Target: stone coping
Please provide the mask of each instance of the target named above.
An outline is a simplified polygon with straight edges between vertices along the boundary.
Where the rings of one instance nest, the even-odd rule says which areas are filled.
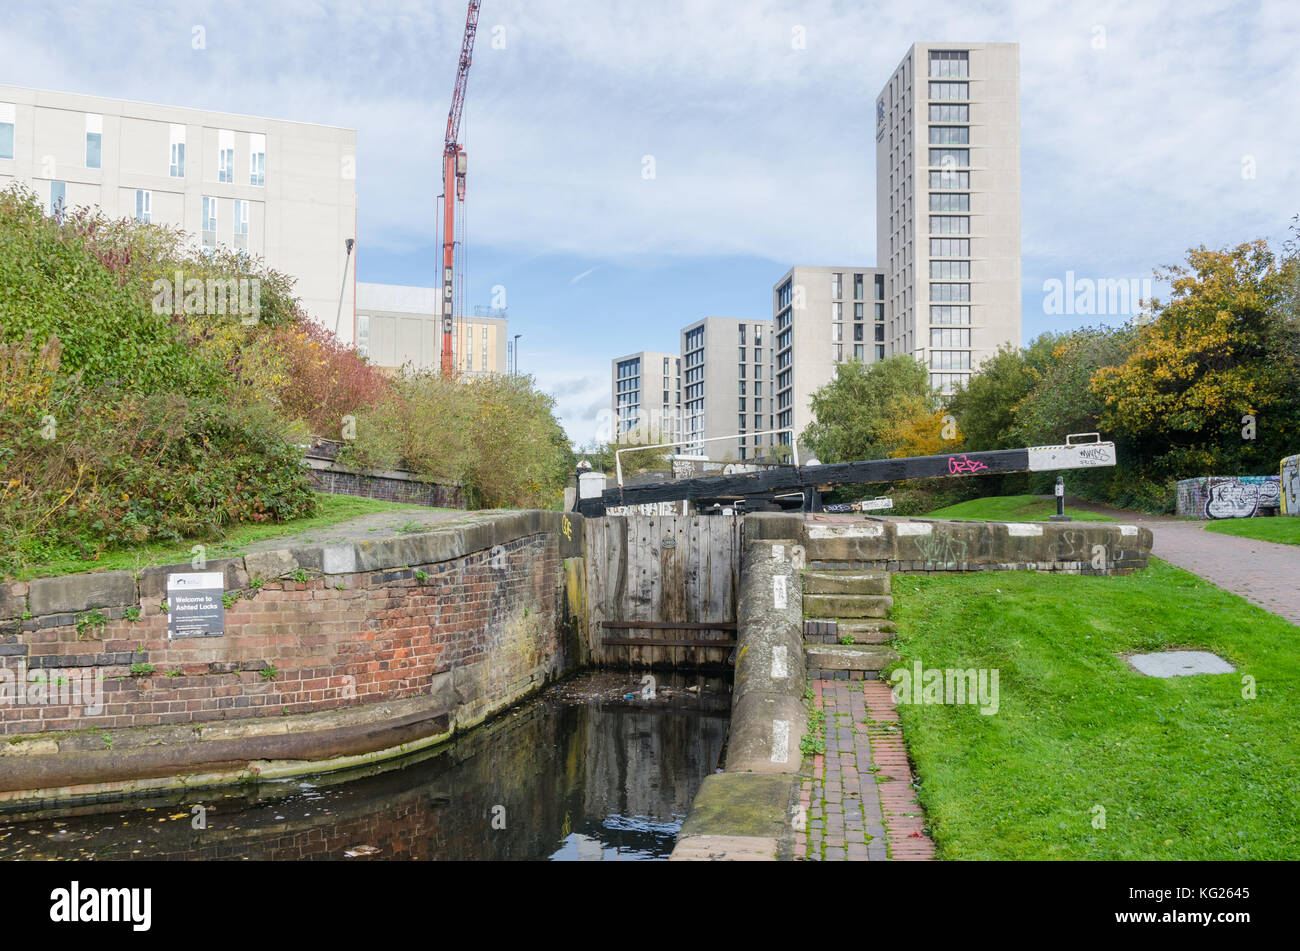
[[[242,556],[209,560],[203,570],[225,573],[227,590],[243,589],[253,580],[273,581],[302,570],[316,576],[382,571],[454,560],[527,536],[561,532],[567,518],[570,536],[580,543],[582,515],[542,510],[490,510],[468,514],[421,531],[384,538],[325,544],[312,544],[251,552]],[[142,597],[163,597],[169,574],[197,570],[187,563],[149,567],[136,572],[125,570],[102,571],[0,584],[0,623],[11,622],[28,613],[34,617],[72,615],[98,608],[122,608],[138,604]]]

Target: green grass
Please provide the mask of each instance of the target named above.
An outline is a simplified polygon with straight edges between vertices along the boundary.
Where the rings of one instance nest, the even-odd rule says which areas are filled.
[[[1009,572],[893,577],[898,648],[906,666],[919,659],[925,668],[998,668],[1000,703],[997,713],[982,716],[973,705],[900,704],[899,711],[920,781],[920,798],[942,858],[954,859],[1300,859],[1300,747],[1295,740],[1295,712],[1300,706],[1300,628],[1154,557],[1147,571],[1125,576],[1099,577]],[[1208,648],[1235,665],[1237,673],[1163,679],[1145,677],[1126,666],[1122,653],[1177,647]],[[1243,674],[1255,677],[1257,699],[1243,698]],[[1097,804],[1106,811],[1106,828],[1092,827]]]
[[[1276,517],[1217,520],[1210,521],[1205,524],[1206,531],[1270,542],[1294,545],[1300,545],[1300,517],[1286,516]]]
[[[1008,522],[1047,521],[1056,511],[1055,501],[1028,495],[1015,495],[974,499],[929,512],[922,518],[961,519]],[[1066,506],[1066,514],[1080,521],[1114,521],[1108,516],[1076,509]]]
[[[208,559],[234,557],[252,543],[329,527],[356,517],[378,513],[404,511],[432,511],[427,507],[342,495],[317,493],[318,514],[312,517],[281,523],[244,524],[234,527],[221,540],[213,542],[192,539],[181,542],[153,543],[118,549],[103,553],[96,559],[70,554],[27,566],[13,577],[18,581],[37,577],[49,577],[103,570],[138,569],[155,565],[180,564],[190,562],[194,544],[205,544]]]

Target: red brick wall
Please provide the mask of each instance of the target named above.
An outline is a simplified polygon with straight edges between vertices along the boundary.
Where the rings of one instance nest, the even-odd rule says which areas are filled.
[[[42,618],[26,618],[17,632],[5,631],[0,667],[93,670],[103,675],[103,713],[88,717],[81,706],[0,703],[0,734],[151,726],[312,712],[346,705],[404,698],[427,692],[438,675],[484,661],[477,705],[485,708],[531,678],[553,675],[562,661],[563,570],[555,534],[535,534],[447,562],[309,580],[271,582],[229,607],[224,638],[169,639],[159,597],[140,599],[141,620],[127,620],[124,607],[103,610],[114,620],[82,637],[67,615],[54,626],[41,627]],[[132,676],[131,663],[153,665],[155,673]],[[272,680],[260,672],[271,666],[277,671]]]

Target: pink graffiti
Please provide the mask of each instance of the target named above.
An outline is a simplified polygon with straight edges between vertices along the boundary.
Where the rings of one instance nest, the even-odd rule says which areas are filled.
[[[977,460],[971,460],[964,454],[959,457],[949,457],[948,464],[950,474],[976,473],[988,469],[987,464]]]

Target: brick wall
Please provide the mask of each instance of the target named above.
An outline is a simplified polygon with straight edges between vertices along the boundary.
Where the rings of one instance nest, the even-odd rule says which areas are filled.
[[[342,708],[375,709],[379,702],[425,696],[442,697],[456,727],[475,723],[582,661],[568,613],[563,558],[581,555],[581,527],[573,531],[574,516],[545,512],[471,515],[425,533],[347,545],[268,552],[208,564],[206,570],[225,573],[227,594],[241,593],[225,610],[225,636],[169,639],[163,601],[167,576],[190,565],[150,569],[140,573],[107,572],[0,585],[0,676],[0,735],[28,738],[34,733],[53,736],[59,752],[87,749],[86,731],[165,730],[253,718],[317,715]],[[66,682],[87,673],[102,683],[102,712],[88,715],[89,691],[71,698]],[[0,744],[0,772],[10,756],[41,743]],[[51,696],[31,703],[32,679],[45,679]],[[117,742],[143,746],[128,735]]]

